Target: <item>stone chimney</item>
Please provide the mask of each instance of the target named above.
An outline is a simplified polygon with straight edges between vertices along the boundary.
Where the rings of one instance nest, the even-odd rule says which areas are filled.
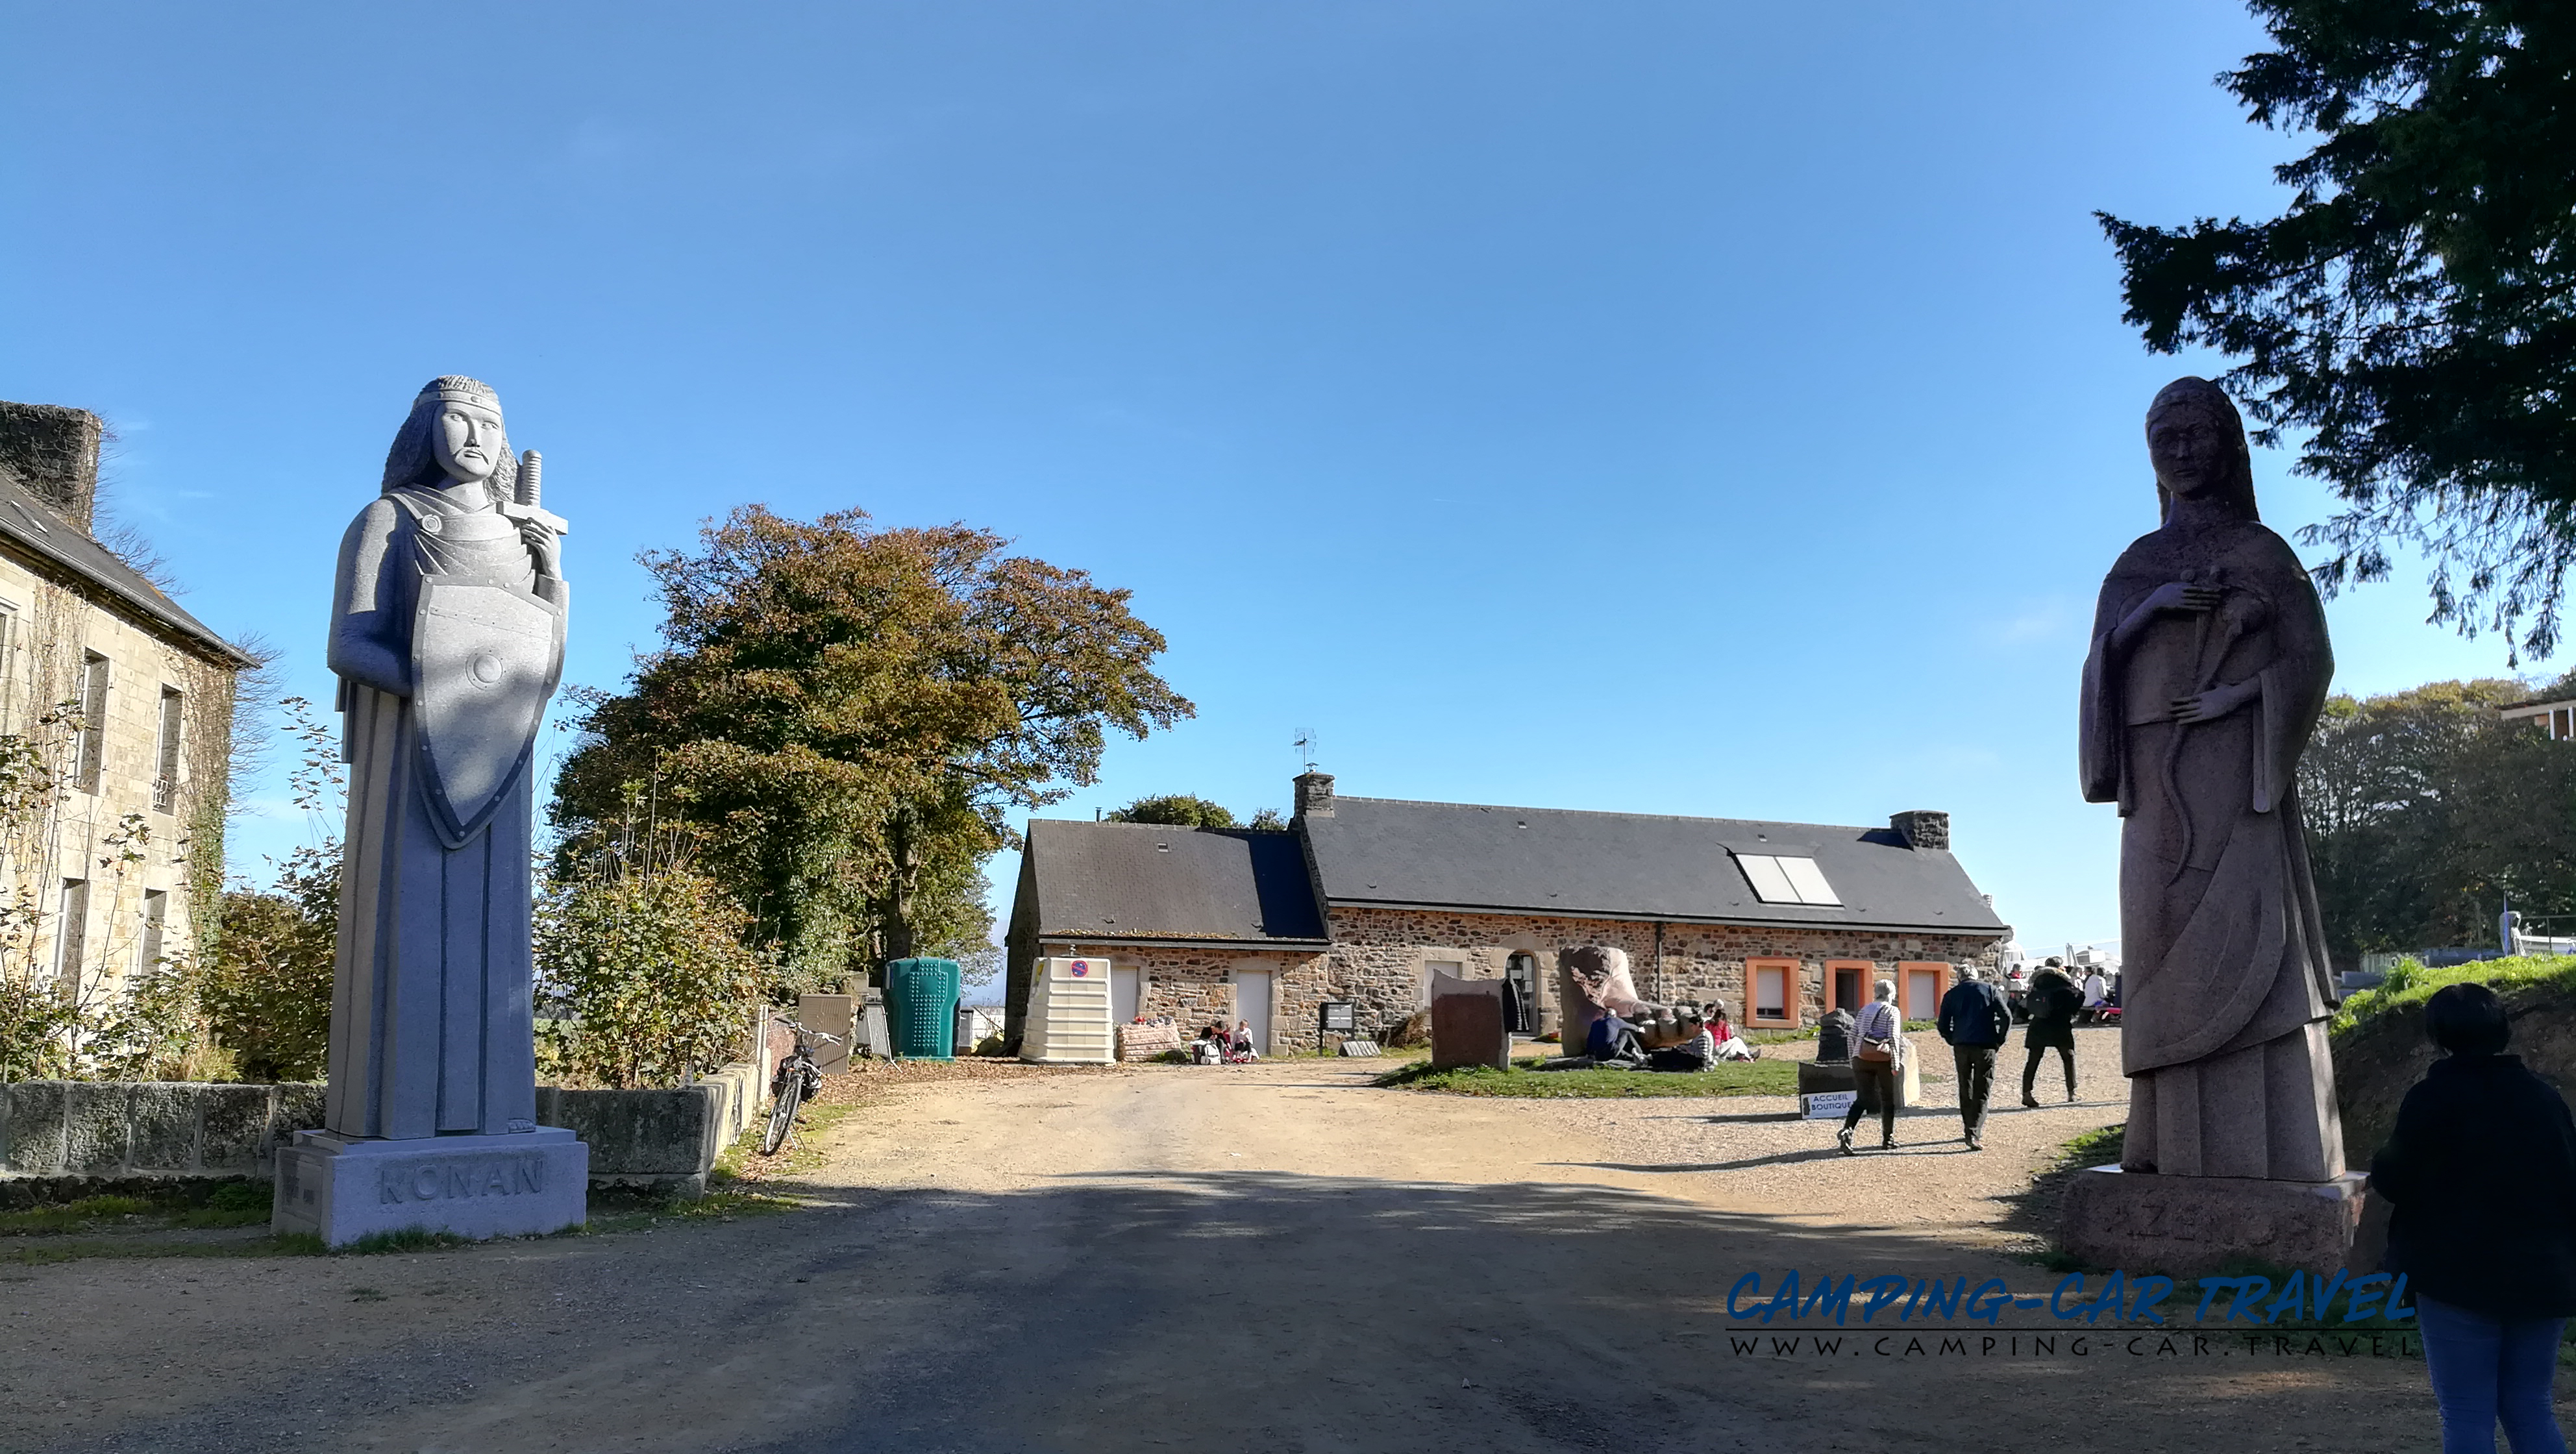
[[[0,473],[41,499],[85,532],[91,528],[97,483],[98,456],[103,430],[99,417],[86,411],[65,407],[0,401]]]
[[[1891,827],[1903,837],[1910,848],[1948,850],[1950,846],[1950,817],[1946,812],[1930,810],[1911,810],[1893,814],[1890,819]]]
[[[1311,770],[1293,779],[1295,816],[1299,818],[1332,816],[1334,811],[1334,779],[1331,775]]]

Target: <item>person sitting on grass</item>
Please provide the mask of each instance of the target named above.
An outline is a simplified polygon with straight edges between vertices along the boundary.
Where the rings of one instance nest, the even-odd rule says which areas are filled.
[[[1745,1042],[1729,1021],[1728,1009],[1724,1002],[1712,1000],[1703,1007],[1704,1022],[1714,1045],[1713,1057],[1718,1060],[1751,1061],[1761,1057],[1762,1050]]]

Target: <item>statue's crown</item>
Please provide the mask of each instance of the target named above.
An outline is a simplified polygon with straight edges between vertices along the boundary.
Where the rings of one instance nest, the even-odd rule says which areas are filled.
[[[497,394],[489,385],[467,376],[441,376],[429,382],[420,392],[423,397],[435,396],[443,401],[487,404],[497,407]]]

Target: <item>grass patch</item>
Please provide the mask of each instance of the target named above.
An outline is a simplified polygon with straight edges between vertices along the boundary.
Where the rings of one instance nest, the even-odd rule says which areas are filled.
[[[40,1206],[21,1211],[0,1214],[0,1235],[43,1235],[95,1230],[108,1226],[131,1223],[159,1210],[152,1202],[131,1196],[99,1195],[61,1204]]]
[[[0,1264],[37,1265],[88,1259],[244,1258],[319,1255],[325,1251],[318,1237],[308,1234],[284,1234],[244,1240],[210,1241],[181,1240],[153,1241],[131,1238],[42,1240],[0,1249]]]
[[[2437,990],[2453,983],[2482,982],[2502,995],[2526,988],[2541,988],[2562,994],[2576,990],[2576,956],[2524,955],[2475,962],[2434,970],[2411,958],[2398,961],[2380,985],[2345,998],[2331,1023],[2331,1032],[2338,1037],[2366,1023],[2390,1015],[2418,1009]]]
[[[803,1204],[791,1197],[727,1187],[695,1199],[640,1199],[642,1204],[620,1209],[604,1208],[596,1198],[587,1224],[566,1235],[604,1235],[649,1229],[664,1223],[728,1222],[745,1217],[776,1215],[798,1210]]]
[[[762,1156],[758,1147],[768,1121],[765,1115],[753,1123],[719,1159],[710,1174],[711,1186],[791,1179],[820,1169],[827,1161],[819,1146],[829,1133],[861,1108],[859,1101],[808,1101],[800,1108],[792,1136],[775,1155]]]
[[[169,1193],[150,1196],[102,1194],[57,1204],[45,1204],[0,1214],[0,1237],[155,1231],[173,1228],[206,1229],[262,1225],[271,1219],[271,1192],[267,1185],[237,1179],[220,1184],[200,1199],[190,1199],[198,1189],[179,1183]]]
[[[2125,1122],[2084,1133],[2061,1144],[2051,1169],[2064,1171],[2117,1162],[2124,1146]]]
[[[341,1255],[375,1255],[451,1249],[474,1245],[473,1240],[456,1234],[419,1228],[406,1228],[363,1236],[335,1250]]]
[[[1795,1094],[1797,1070],[1794,1060],[1723,1061],[1707,1072],[1683,1073],[1612,1070],[1539,1071],[1540,1057],[1516,1061],[1508,1072],[1480,1066],[1433,1071],[1426,1060],[1389,1071],[1373,1079],[1372,1085],[1473,1096],[1524,1098],[1657,1098]]]

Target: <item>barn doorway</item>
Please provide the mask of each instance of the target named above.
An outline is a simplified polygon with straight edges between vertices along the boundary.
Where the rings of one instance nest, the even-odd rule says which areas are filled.
[[[1515,996],[1515,1022],[1508,1027],[1514,1034],[1537,1035],[1540,1019],[1540,1010],[1538,996],[1539,973],[1537,956],[1527,952],[1515,952],[1507,958],[1505,977]]]

